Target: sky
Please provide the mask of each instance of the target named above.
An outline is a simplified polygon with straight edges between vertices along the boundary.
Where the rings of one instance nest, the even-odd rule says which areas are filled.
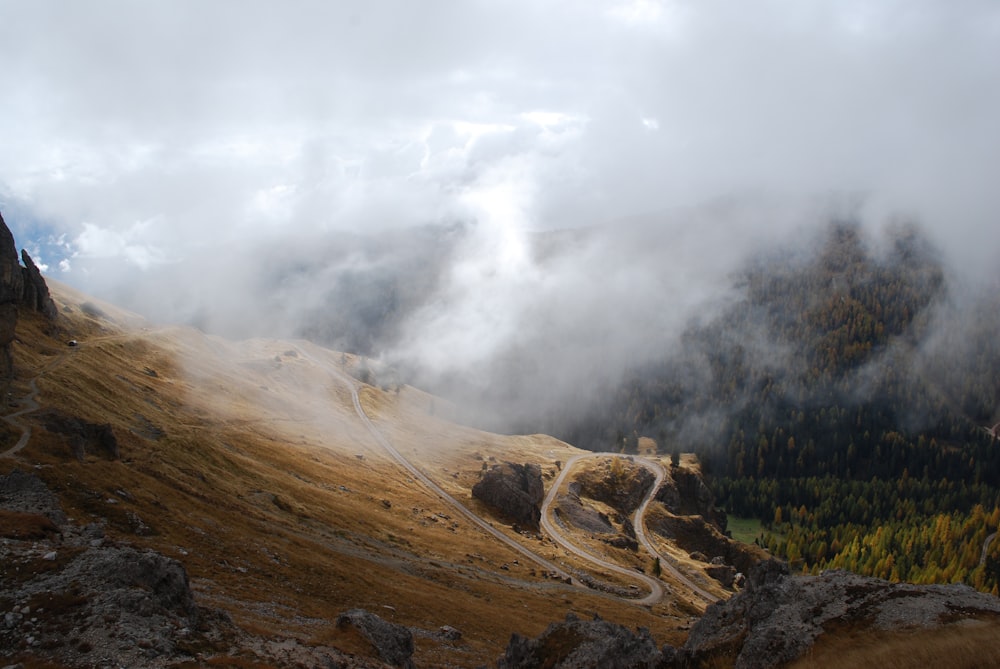
[[[467,224],[470,231],[447,256],[430,296],[403,328],[397,352],[452,371],[496,356],[531,323],[550,322],[549,338],[576,334],[596,317],[675,330],[681,319],[649,316],[635,297],[655,290],[677,303],[671,314],[688,314],[746,251],[766,246],[822,219],[821,208],[850,209],[876,224],[899,216],[919,220],[958,268],[988,270],[1000,249],[1000,188],[1000,5],[992,0],[677,0],[345,1],[175,0],[75,2],[0,0],[0,133],[0,212],[47,275],[155,318],[195,322],[231,334],[254,335],[324,307],[323,287],[261,282],[277,263],[318,265],[331,240],[390,237],[415,226]],[[648,232],[609,257],[588,246],[578,259],[540,266],[526,249],[529,234],[588,226],[615,230],[624,220]],[[308,273],[310,283],[336,281],[345,268],[388,262],[354,250],[330,258],[330,267]],[[606,325],[583,349],[635,344],[619,325]]]

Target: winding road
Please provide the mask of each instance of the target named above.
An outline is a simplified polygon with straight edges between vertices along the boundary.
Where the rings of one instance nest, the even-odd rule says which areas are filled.
[[[576,463],[584,459],[616,457],[626,458],[642,466],[654,474],[655,480],[639,506],[633,515],[632,520],[637,540],[653,558],[659,559],[661,568],[707,603],[714,603],[718,598],[700,587],[685,576],[667,559],[659,553],[646,534],[644,519],[646,511],[666,477],[665,469],[656,461],[646,458],[610,453],[589,453],[574,456],[568,460],[547,494],[541,509],[541,523],[543,528],[560,546],[578,556],[608,570],[642,581],[650,590],[650,594],[637,602],[643,604],[654,604],[662,599],[664,591],[660,580],[607,561],[581,549],[566,539],[551,518],[550,509],[558,494],[563,482]]]
[[[29,380],[29,393],[20,400],[24,408],[2,417],[3,420],[14,427],[20,429],[22,433],[19,439],[14,446],[5,451],[0,453],[0,457],[6,457],[13,456],[24,448],[30,440],[32,433],[32,428],[30,424],[26,424],[16,420],[21,416],[35,411],[39,409],[39,405],[37,401],[38,390],[36,377]]]
[[[574,586],[587,589],[586,585],[549,560],[533,552],[483,520],[427,476],[396,449],[375,425],[362,406],[358,392],[359,382],[334,366],[325,364],[297,346],[299,354],[313,363],[327,368],[350,391],[355,412],[379,446],[410,474],[466,519],[504,544]],[[574,555],[600,567],[643,583],[650,591],[644,598],[622,598],[626,601],[650,607],[661,601],[665,593],[663,582],[646,574],[612,563],[579,548],[564,537],[550,518],[550,507],[567,475],[576,463],[585,458],[626,457],[615,453],[588,453],[575,456],[568,460],[550,488],[541,508],[541,526],[556,544]],[[713,603],[719,598],[707,592],[685,576],[667,559],[660,555],[645,533],[644,514],[666,476],[665,469],[658,463],[647,458],[632,457],[632,460],[651,471],[656,479],[632,518],[637,539],[653,558],[658,558],[661,565],[676,580],[706,602]]]
[[[29,393],[21,398],[18,403],[23,407],[12,413],[0,417],[4,421],[16,428],[21,430],[21,435],[14,446],[1,453],[0,457],[9,457],[15,455],[26,447],[32,435],[32,425],[17,420],[22,416],[37,411],[40,407],[37,401],[39,390],[37,384],[37,380],[62,362],[70,355],[70,351],[64,351],[41,368],[36,375],[29,380]]]
[[[367,414],[361,404],[358,389],[358,382],[336,368],[323,364],[301,348],[297,347],[300,354],[314,363],[326,367],[332,371],[335,377],[350,390],[355,411],[375,441],[402,467],[466,519],[514,550],[565,581],[582,588],[586,587],[563,569],[552,562],[528,549],[497,529],[475,514],[428,477],[399,452],[378,429]]]
[[[426,475],[397,450],[375,425],[362,406],[358,390],[360,383],[336,367],[317,359],[297,345],[298,353],[315,364],[331,371],[338,381],[349,389],[355,412],[377,444],[411,475],[467,520],[511,549],[529,559],[567,583],[583,589],[589,589],[584,583],[553,562],[523,546],[474,513]],[[650,593],[642,598],[622,598],[626,601],[646,606],[653,606],[664,598],[664,583],[646,574],[609,562],[578,547],[565,538],[551,518],[551,506],[568,474],[579,461],[588,458],[627,457],[612,453],[588,453],[574,456],[567,461],[546,496],[541,509],[541,527],[557,545],[576,556],[600,567],[644,584]],[[673,578],[707,602],[713,602],[718,599],[684,576],[671,562],[659,554],[645,532],[644,514],[666,476],[664,468],[657,462],[642,457],[628,456],[632,460],[654,473],[655,481],[632,517],[637,540],[653,558],[659,559],[661,567],[670,573]],[[37,380],[69,355],[68,350],[50,362],[29,381],[29,393],[21,398],[19,410],[1,417],[7,423],[21,430],[21,435],[15,445],[1,453],[0,457],[14,456],[27,445],[32,435],[31,425],[20,421],[20,417],[39,410]]]

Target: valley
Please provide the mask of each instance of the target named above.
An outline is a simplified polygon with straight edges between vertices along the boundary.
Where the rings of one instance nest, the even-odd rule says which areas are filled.
[[[998,599],[966,587],[902,585],[892,569],[912,556],[879,562],[885,581],[856,575],[910,531],[901,524],[878,529],[885,541],[841,546],[832,565],[849,568],[801,576],[801,562],[770,560],[816,542],[801,534],[810,512],[783,502],[770,522],[740,521],[762,532],[747,545],[726,536],[726,516],[716,505],[713,487],[741,510],[827,489],[830,480],[760,480],[705,477],[713,461],[674,447],[668,456],[651,437],[621,434],[619,451],[585,451],[549,435],[500,435],[463,424],[453,403],[406,384],[378,362],[299,339],[225,339],[188,327],[156,324],[52,281],[41,310],[20,303],[10,345],[12,368],[0,432],[0,643],[4,659],[30,667],[88,667],[107,662],[140,667],[438,667],[645,666],[667,669],[772,665],[816,655],[833,668],[853,638],[863,641],[852,657],[877,657],[879,637],[914,648],[914,657],[994,657],[991,652],[969,650],[1000,624]],[[995,563],[990,533],[1000,521],[979,505],[967,516],[936,516],[929,558],[976,563],[982,586]],[[904,477],[893,483],[838,481],[842,490],[819,508],[886,486],[880,504],[897,505],[933,485],[928,480]],[[963,499],[949,483],[935,493]]]

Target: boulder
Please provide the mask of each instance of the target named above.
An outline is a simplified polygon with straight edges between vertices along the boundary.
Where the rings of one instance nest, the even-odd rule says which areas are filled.
[[[498,661],[498,669],[535,669],[540,668],[609,669],[654,668],[662,666],[663,655],[645,628],[639,628],[635,633],[620,625],[601,620],[582,621],[570,613],[564,622],[550,624],[538,638],[532,639],[513,634],[504,655]]]
[[[539,527],[541,504],[544,498],[544,489],[541,470],[538,465],[529,463],[521,465],[509,462],[492,466],[473,487],[472,492],[473,496],[518,524],[536,529]]]
[[[843,571],[829,571],[817,576],[791,576],[785,564],[772,559],[760,564],[750,576],[743,590],[729,599],[709,606],[704,615],[692,628],[687,641],[678,654],[679,666],[709,666],[725,657],[737,669],[759,669],[782,665],[802,656],[828,628],[871,629],[882,631],[941,627],[955,622],[957,613],[963,618],[1000,617],[1000,599],[963,585],[921,586],[892,583]]]

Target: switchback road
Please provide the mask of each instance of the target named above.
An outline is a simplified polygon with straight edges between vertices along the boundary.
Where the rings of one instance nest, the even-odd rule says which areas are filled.
[[[542,527],[551,537],[565,549],[601,567],[642,581],[650,590],[650,594],[638,601],[645,604],[653,604],[663,598],[663,582],[651,577],[606,561],[581,549],[566,539],[552,520],[550,512],[552,503],[556,500],[563,482],[575,465],[583,459],[620,457],[627,458],[652,472],[655,477],[654,482],[634,514],[632,520],[637,540],[654,559],[659,559],[661,568],[669,573],[677,581],[707,603],[713,603],[719,598],[706,591],[682,574],[670,560],[661,555],[646,534],[644,520],[647,509],[666,477],[665,469],[656,461],[646,458],[610,453],[592,453],[577,455],[568,460],[556,480],[551,487],[542,505],[541,516]]]
[[[358,389],[359,382],[331,365],[325,365],[298,346],[298,352],[314,363],[328,368],[350,391],[355,411],[375,441],[403,468],[466,519],[504,544],[567,582],[580,587],[585,587],[562,568],[518,543],[475,514],[423,473],[395,448],[376,427],[361,405]]]

